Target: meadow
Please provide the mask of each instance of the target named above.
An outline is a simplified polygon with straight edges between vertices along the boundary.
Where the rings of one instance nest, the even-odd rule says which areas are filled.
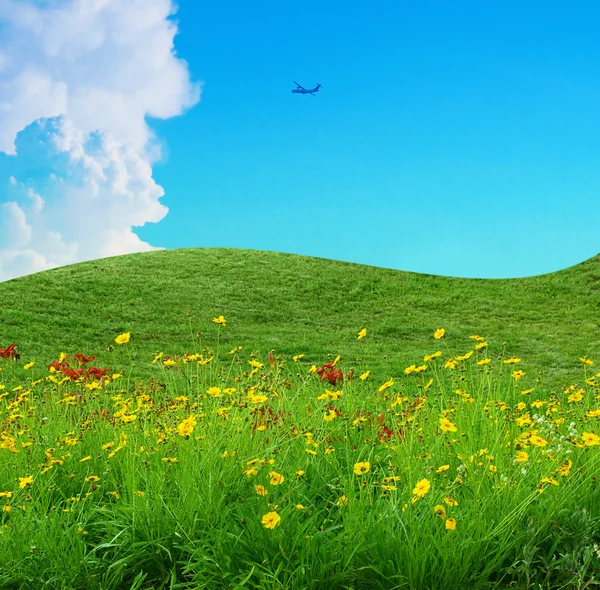
[[[417,274],[278,253],[220,249],[197,249],[154,252],[97,260],[0,283],[0,588],[113,589],[220,588],[309,589],[600,588],[600,256],[555,273],[519,279],[464,279]]]

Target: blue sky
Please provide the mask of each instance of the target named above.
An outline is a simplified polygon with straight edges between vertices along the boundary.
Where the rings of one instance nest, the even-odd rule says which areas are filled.
[[[152,161],[152,179],[165,196],[155,197],[154,213],[131,232],[151,248],[233,247],[285,252],[458,278],[516,278],[561,270],[600,253],[600,43],[597,40],[600,4],[585,2],[200,2],[180,0],[176,15],[175,58],[187,62],[189,84],[199,84],[200,98],[181,99],[177,107],[147,106],[143,117],[161,146],[162,158]],[[37,127],[30,126],[16,139],[17,155],[0,155],[0,204],[16,197],[9,191],[26,190],[25,167],[51,174],[44,166],[53,156],[27,146],[36,145]],[[70,241],[80,246],[46,263],[115,255],[105,243],[86,246],[84,233]],[[135,137],[122,118],[101,123],[118,137]],[[318,82],[324,86],[316,96],[292,94],[293,79],[310,88]],[[60,72],[72,68],[68,91],[76,87],[76,69],[68,58],[68,42]],[[154,75],[155,93],[167,92],[172,83]],[[121,238],[135,252],[137,237]],[[32,185],[37,195],[45,185],[39,177]],[[94,115],[77,113],[79,128],[86,115],[92,123]],[[58,115],[60,100],[44,116]],[[159,219],[158,202],[169,210]]]

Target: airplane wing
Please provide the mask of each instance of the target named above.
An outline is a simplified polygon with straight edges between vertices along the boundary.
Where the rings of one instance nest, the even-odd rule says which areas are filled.
[[[299,89],[300,88],[304,89],[301,85],[294,81],[293,81],[296,85]]]

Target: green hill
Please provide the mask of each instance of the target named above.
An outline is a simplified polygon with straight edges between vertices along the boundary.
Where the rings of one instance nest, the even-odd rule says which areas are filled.
[[[304,354],[300,366],[320,365],[340,354],[342,369],[370,370],[374,378],[400,377],[406,367],[423,362],[423,356],[441,349],[443,358],[467,353],[477,343],[468,336],[481,334],[490,345],[484,354],[493,360],[503,358],[521,357],[520,369],[526,372],[522,387],[534,386],[539,369],[543,370],[542,387],[553,388],[584,381],[580,356],[595,360],[587,375],[600,371],[600,255],[569,268],[549,274],[517,279],[466,279],[422,274],[273,252],[230,249],[197,248],[158,251],[107,258],[64,267],[0,283],[0,348],[16,343],[23,364],[32,360],[44,370],[62,352],[95,356],[94,366],[129,369],[129,354],[115,346],[114,337],[129,331],[136,378],[161,377],[160,367],[150,362],[158,351],[173,357],[202,350],[196,333],[202,333],[202,345],[215,348],[218,328],[210,319],[223,314],[228,325],[219,332],[220,355],[241,344],[244,354],[255,350],[264,359],[269,349],[291,361],[291,355]],[[447,331],[443,342],[433,340],[433,332],[440,327]],[[357,333],[367,327],[367,337],[357,341]]]

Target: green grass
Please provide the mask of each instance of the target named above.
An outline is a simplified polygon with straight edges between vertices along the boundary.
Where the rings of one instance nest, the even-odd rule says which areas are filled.
[[[157,251],[105,259],[39,273],[0,284],[0,349],[17,342],[20,360],[0,363],[0,503],[11,509],[0,511],[0,588],[127,590],[194,588],[328,589],[591,588],[600,587],[600,495],[596,475],[600,470],[600,445],[582,443],[584,433],[600,434],[598,377],[600,354],[600,256],[554,274],[510,280],[462,279],[416,274],[277,253],[221,249]],[[72,360],[77,352],[95,359],[86,365],[110,369],[124,376],[95,387],[46,370],[62,351]],[[344,375],[354,368],[354,378],[332,386],[308,371],[338,357]],[[215,357],[207,366],[181,362],[186,351]],[[272,530],[262,526],[261,517],[275,511],[282,519]],[[432,487],[419,499],[414,485],[427,479]],[[187,437],[181,423],[192,415],[198,420]],[[448,368],[446,361],[471,351],[473,356]],[[216,398],[209,387],[237,388]],[[256,473],[244,474],[251,459],[260,459]],[[422,373],[404,373],[410,365],[427,366]],[[271,482],[270,470],[286,477],[281,484]],[[394,475],[396,489],[384,489],[385,478]],[[369,462],[368,472],[356,474],[356,464]],[[210,321],[221,314],[227,319],[225,328]],[[130,332],[130,342],[117,344],[115,337]],[[441,428],[444,415],[457,431]],[[166,356],[176,359],[173,368],[162,364]],[[457,520],[456,530],[447,530],[448,518]],[[517,365],[503,363],[513,356],[522,360]],[[262,485],[269,494],[260,496],[254,486]],[[253,371],[248,360],[264,363]],[[557,470],[572,461],[565,474]],[[423,361],[438,350],[439,358]],[[514,459],[523,450],[528,459]]]
[[[280,355],[305,354],[305,361],[319,364],[340,354],[350,366],[368,366],[374,375],[387,379],[423,357],[435,328],[446,328],[446,341],[459,353],[469,335],[479,334],[486,338],[492,355],[500,356],[506,341],[506,356],[522,356],[524,370],[543,370],[543,383],[566,384],[579,378],[579,357],[600,358],[600,255],[573,267],[555,273],[522,279],[464,279],[420,274],[278,253],[229,249],[181,249],[114,257],[73,265],[0,283],[0,336],[5,345],[16,341],[25,358],[49,363],[61,352],[76,351],[94,355],[99,366],[110,367],[115,358],[107,349],[116,334],[130,331],[137,375],[144,379],[158,373],[145,361],[160,350],[172,355],[184,353],[198,343],[197,331],[210,340],[217,330],[205,322],[218,314],[228,318],[228,330],[222,334],[222,348],[243,345],[245,349],[265,352],[273,348]],[[355,334],[365,326],[371,338],[357,342]]]

